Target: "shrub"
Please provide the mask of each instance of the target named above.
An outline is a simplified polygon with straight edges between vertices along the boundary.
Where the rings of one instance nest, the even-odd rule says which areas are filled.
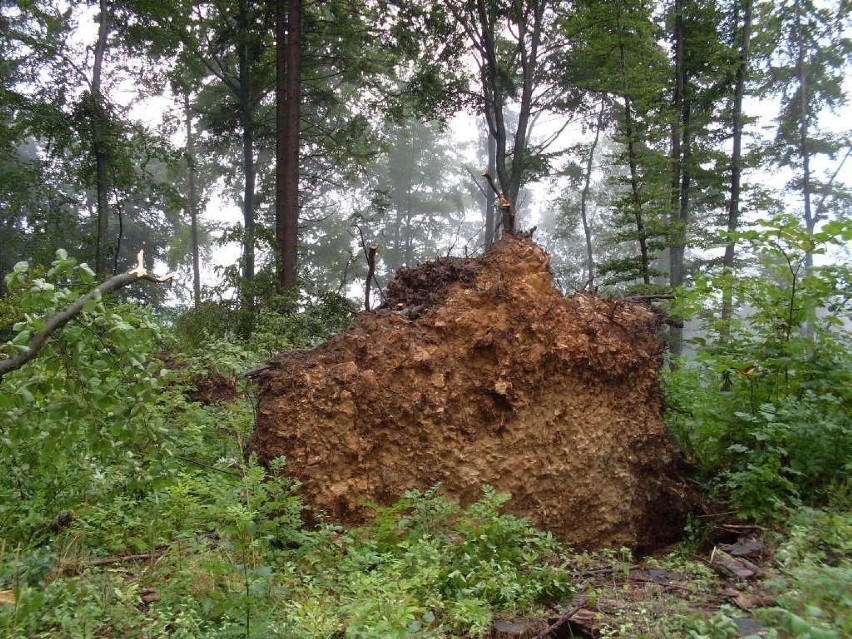
[[[715,478],[716,486],[727,493],[744,516],[765,517],[777,513],[779,506],[805,500],[818,504],[847,482],[852,468],[852,424],[847,407],[852,403],[852,351],[844,323],[849,321],[850,268],[807,266],[808,255],[824,253],[828,246],[852,238],[852,224],[829,223],[818,233],[809,233],[793,218],[781,217],[764,223],[764,230],[739,234],[760,259],[761,269],[734,280],[730,275],[697,278],[695,289],[684,294],[687,306],[706,309],[720,303],[728,291],[736,294],[742,308],[729,322],[705,313],[706,337],[694,340],[695,358],[683,361],[667,380],[672,425],[678,438],[699,466]]]

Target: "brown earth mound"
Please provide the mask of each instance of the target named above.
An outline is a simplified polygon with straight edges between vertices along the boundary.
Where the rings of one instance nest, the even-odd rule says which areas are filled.
[[[302,481],[308,504],[339,522],[360,523],[369,512],[364,502],[392,503],[407,490],[441,483],[445,491],[466,503],[479,499],[483,483],[514,495],[507,510],[526,517],[569,543],[585,547],[622,544],[644,549],[672,541],[681,531],[686,508],[674,476],[679,457],[663,424],[659,374],[662,349],[655,313],[640,305],[580,294],[566,299],[553,287],[548,256],[528,239],[508,236],[479,260],[444,259],[402,272],[390,287],[386,308],[362,314],[344,334],[315,349],[281,355],[256,377],[261,385],[258,425],[252,445],[263,461],[285,455],[290,473]]]

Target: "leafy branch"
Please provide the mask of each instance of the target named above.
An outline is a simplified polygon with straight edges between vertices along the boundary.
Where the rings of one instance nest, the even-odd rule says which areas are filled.
[[[107,280],[63,310],[49,318],[45,322],[44,328],[35,334],[27,345],[23,346],[21,351],[16,355],[0,361],[0,382],[7,373],[18,369],[36,357],[46,344],[51,335],[63,327],[80,314],[88,302],[98,300],[105,294],[110,293],[123,287],[140,280],[146,280],[158,283],[167,282],[174,277],[173,272],[159,278],[147,272],[143,265],[143,251],[139,251],[137,258],[137,265],[132,269],[124,273],[116,275]]]

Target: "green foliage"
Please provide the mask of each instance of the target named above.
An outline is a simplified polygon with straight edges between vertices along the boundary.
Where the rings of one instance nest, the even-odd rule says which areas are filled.
[[[709,617],[696,619],[692,621],[686,635],[690,639],[734,639],[739,636],[738,629],[731,615],[735,614],[735,610],[727,607],[718,611],[713,615]]]
[[[301,580],[306,592],[288,606],[287,615],[280,627],[285,637],[328,637],[334,629],[349,637],[439,637],[448,633],[481,636],[488,631],[494,609],[517,615],[531,610],[539,601],[571,591],[563,570],[546,562],[557,551],[552,537],[531,528],[527,522],[498,512],[508,498],[487,488],[482,499],[465,509],[432,491],[413,491],[391,508],[379,510],[373,525],[340,535],[328,530],[333,544],[318,544],[303,556],[302,564],[314,566],[314,574]]]
[[[838,639],[852,635],[852,595],[848,589],[852,579],[852,514],[848,511],[829,512],[803,508],[792,518],[787,540],[780,547],[777,554],[782,574],[775,580],[774,586],[781,592],[777,607],[767,610],[764,615],[766,621],[784,632],[783,636],[799,639]]]
[[[228,302],[205,302],[196,308],[188,310],[177,317],[174,324],[176,336],[185,349],[204,352],[212,342],[228,340],[231,346],[253,353],[259,358],[268,357],[277,352],[303,347],[313,346],[344,330],[352,318],[352,304],[344,297],[331,292],[318,292],[313,294],[305,292],[295,303],[276,296],[269,296],[257,311],[252,334],[239,346],[236,332],[239,325],[242,311]],[[282,311],[277,309],[289,307],[296,310]]]
[[[0,462],[7,471],[0,487],[0,526],[9,540],[28,538],[37,531],[47,536],[49,524],[58,513],[86,497],[118,489],[112,471],[121,466],[126,487],[137,486],[153,480],[158,465],[152,452],[163,446],[163,421],[158,413],[159,367],[150,357],[156,345],[158,330],[149,314],[135,306],[114,304],[102,299],[89,301],[80,316],[54,335],[39,356],[24,367],[5,376],[0,389]],[[24,318],[13,325],[14,337],[0,348],[7,356],[26,348],[33,335],[43,328],[46,320],[95,286],[94,275],[85,264],[79,265],[61,249],[43,277],[33,277],[27,263],[19,263],[6,281]]]
[[[740,313],[727,323],[707,315],[705,319],[715,338],[693,340],[697,349],[694,361],[684,362],[667,380],[675,410],[671,412],[672,424],[681,442],[704,470],[716,476],[717,486],[724,488],[744,516],[767,516],[777,512],[779,506],[800,500],[823,501],[837,488],[847,482],[852,465],[852,437],[848,409],[852,396],[849,380],[852,367],[849,339],[843,323],[849,319],[848,297],[850,274],[847,266],[805,268],[808,255],[817,255],[850,237],[850,224],[829,223],[819,232],[809,233],[800,222],[786,216],[765,222],[762,229],[739,234],[762,260],[760,270],[734,280],[730,275],[698,278],[694,291],[684,293],[684,300],[698,308],[719,303],[724,289],[733,289],[742,305]]]

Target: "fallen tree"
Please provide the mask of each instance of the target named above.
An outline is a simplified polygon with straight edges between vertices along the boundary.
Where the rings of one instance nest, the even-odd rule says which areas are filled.
[[[514,495],[507,510],[526,516],[567,542],[581,546],[627,545],[644,549],[671,541],[680,534],[689,505],[677,477],[680,457],[662,420],[660,377],[663,343],[657,334],[659,315],[637,302],[602,299],[586,293],[566,298],[553,287],[548,255],[528,239],[510,234],[481,259],[448,258],[401,271],[388,288],[385,307],[359,315],[348,331],[316,349],[283,354],[252,375],[260,385],[258,422],[252,446],[264,462],[283,455],[313,509],[341,522],[358,523],[371,514],[368,503],[391,504],[409,489],[441,484],[445,492],[468,504],[478,498],[483,483]]]

